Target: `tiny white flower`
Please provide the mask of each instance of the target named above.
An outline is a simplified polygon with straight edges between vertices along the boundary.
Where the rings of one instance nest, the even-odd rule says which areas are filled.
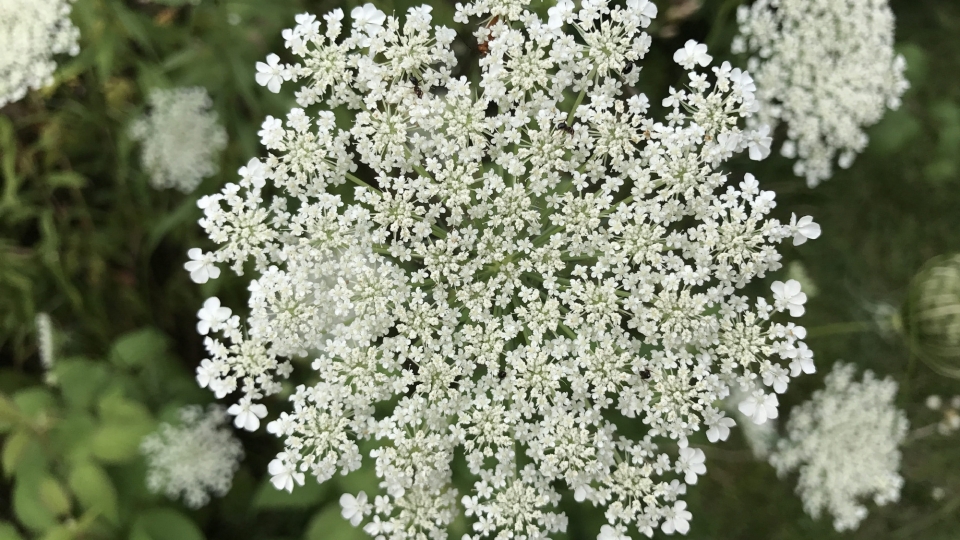
[[[276,489],[292,492],[295,485],[304,485],[305,477],[303,473],[297,471],[295,465],[279,459],[273,459],[268,466],[268,471],[271,476],[271,482]]]
[[[803,315],[805,311],[804,304],[807,299],[806,294],[801,292],[801,286],[799,282],[791,279],[784,283],[776,280],[771,286],[777,306],[781,309],[787,309],[791,317],[799,317]]]
[[[216,331],[222,328],[224,324],[228,322],[232,312],[229,308],[221,306],[220,300],[216,297],[210,297],[204,303],[203,308],[199,310],[197,314],[199,321],[197,324],[197,331],[202,335],[208,334],[211,330]]]
[[[598,535],[597,540],[630,540],[630,538],[622,529],[613,527],[609,525],[603,525]]]
[[[734,419],[727,417],[722,417],[715,423],[709,427],[706,434],[710,442],[726,441],[729,436],[732,426],[733,428],[736,424]]]
[[[665,534],[672,535],[675,531],[681,534],[685,534],[689,531],[690,525],[689,523],[693,516],[690,512],[686,510],[686,501],[675,501],[673,508],[664,509],[664,521],[661,525],[661,529]]]
[[[354,21],[355,27],[369,35],[374,35],[381,29],[386,19],[386,15],[371,3],[367,3],[362,6],[355,7],[351,12],[351,16]]]
[[[236,404],[230,406],[227,410],[228,414],[235,416],[234,424],[237,428],[244,429],[248,431],[254,431],[258,429],[260,424],[260,419],[266,417],[267,413],[266,407],[262,404],[254,404],[249,397],[244,397]]]
[[[778,417],[778,400],[776,394],[768,394],[761,390],[757,390],[742,402],[738,406],[739,411],[749,418],[756,424],[763,424],[769,419],[774,419]]]
[[[790,364],[791,376],[795,377],[799,376],[801,372],[807,374],[811,374],[816,372],[816,370],[813,359],[814,354],[805,343],[800,343],[798,347],[796,348],[794,357]]]
[[[690,70],[695,68],[696,64],[702,67],[709,65],[712,60],[712,56],[707,53],[707,45],[698,43],[694,40],[688,40],[682,48],[676,51],[673,57],[674,61],[686,69]]]
[[[342,508],[341,513],[342,517],[350,522],[354,526],[359,525],[371,508],[367,500],[367,494],[362,491],[356,496],[349,494],[343,494],[339,501]]]
[[[690,485],[696,484],[698,475],[702,475],[706,473],[705,458],[704,452],[698,448],[696,449],[687,447],[680,449],[679,458],[677,465],[678,471],[683,473],[685,482]]]
[[[190,273],[191,280],[199,284],[205,283],[211,279],[217,279],[220,275],[220,269],[214,264],[214,260],[212,254],[205,254],[200,248],[193,248],[188,251],[188,256],[191,260],[184,264],[184,268]]]
[[[285,78],[284,73],[284,68],[280,63],[279,55],[271,54],[266,57],[267,63],[259,62],[256,63],[257,73],[255,77],[258,84],[267,87],[270,92],[278,93]]]
[[[942,406],[942,402],[943,404],[942,398],[938,395],[930,395],[925,399],[925,404],[929,409],[934,410],[939,410]]]
[[[547,26],[552,29],[559,29],[567,22],[574,10],[574,4],[572,0],[558,0],[558,2],[552,7],[548,9],[548,14],[549,18]]]
[[[747,134],[747,143],[749,151],[749,158],[755,161],[760,161],[768,157],[771,151],[771,147],[773,140],[770,134],[770,127],[767,125],[763,125]]]
[[[793,236],[793,245],[798,246],[803,244],[809,239],[817,239],[821,234],[821,229],[820,225],[814,222],[812,216],[805,216],[797,220],[795,213],[792,213],[789,227],[790,231]]]

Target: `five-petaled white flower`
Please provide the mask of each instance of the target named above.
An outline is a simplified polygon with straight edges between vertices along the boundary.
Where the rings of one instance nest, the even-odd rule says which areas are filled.
[[[552,29],[559,29],[567,22],[574,10],[574,3],[570,0],[559,0],[556,5],[548,9],[548,14],[549,18],[547,26]]]
[[[683,48],[676,51],[673,57],[674,61],[686,69],[692,69],[698,64],[702,67],[709,65],[712,60],[712,56],[707,53],[707,45],[698,43],[694,40],[688,40],[685,44]]]
[[[739,404],[738,409],[745,415],[751,418],[754,423],[759,424],[763,424],[769,419],[774,419],[778,417],[778,400],[776,394],[768,394],[761,390],[756,390],[751,396]]]
[[[680,449],[677,465],[677,472],[682,472],[685,476],[684,481],[690,485],[696,484],[698,475],[702,475],[706,473],[704,450],[685,447]]]
[[[707,437],[710,442],[725,441],[729,436],[732,426],[733,428],[736,424],[734,419],[727,417],[720,417],[714,424],[710,426],[706,433]]]
[[[278,458],[271,461],[268,466],[268,471],[271,476],[271,483],[279,490],[285,490],[291,493],[295,484],[304,485],[305,475],[301,472],[297,472],[295,465]]]
[[[798,317],[803,315],[805,311],[804,304],[807,299],[806,293],[801,292],[801,286],[799,282],[791,279],[784,283],[776,280],[772,285],[771,289],[774,294],[774,299],[779,309],[787,309],[791,317]]]
[[[367,501],[367,494],[362,491],[356,496],[349,494],[343,494],[339,501],[342,507],[341,514],[343,518],[349,520],[353,526],[357,526],[363,519],[366,514],[370,512],[371,506]]]
[[[218,331],[230,318],[232,312],[229,308],[221,306],[220,300],[216,297],[211,297],[205,301],[203,307],[197,313],[199,320],[197,327],[198,332],[202,335],[208,334],[211,330]]]
[[[235,416],[234,424],[237,428],[244,429],[248,431],[254,431],[258,429],[260,424],[260,419],[266,417],[267,413],[266,407],[262,404],[252,403],[249,397],[244,397],[237,403],[231,406],[227,409],[228,414]]]
[[[630,540],[630,537],[623,530],[607,525],[603,525],[598,535],[597,540]]]
[[[666,534],[671,535],[675,532],[682,534],[686,534],[690,527],[689,522],[692,518],[692,514],[685,509],[687,505],[685,501],[675,501],[673,508],[665,509],[665,519],[661,526],[661,530]]]
[[[809,239],[817,239],[821,234],[821,229],[820,225],[814,222],[812,216],[805,216],[797,220],[795,213],[791,214],[790,229],[793,235],[793,245],[798,246],[803,244]]]
[[[641,25],[645,27],[650,24],[650,20],[656,17],[658,13],[657,5],[649,0],[627,0],[627,7],[634,12],[639,14],[641,18]]]
[[[386,19],[385,13],[376,8],[372,3],[368,3],[362,6],[354,8],[351,12],[351,16],[354,21],[355,26],[368,35],[374,35],[381,29]]]
[[[211,279],[217,279],[220,275],[220,270],[214,263],[214,259],[212,254],[204,254],[202,250],[198,248],[193,248],[188,251],[188,256],[191,260],[185,263],[184,267],[190,274],[192,281],[199,284],[205,283]]]
[[[747,136],[747,144],[749,151],[749,156],[751,160],[760,161],[768,157],[771,151],[771,147],[773,140],[770,134],[770,127],[767,125],[763,125],[751,132]]]
[[[801,342],[798,347],[791,351],[793,359],[790,365],[791,372],[791,376],[796,377],[801,373],[811,374],[817,372],[813,360],[813,351],[809,349],[807,345]]]
[[[256,67],[257,71],[256,78],[257,83],[268,88],[268,90],[274,93],[278,93],[284,80],[287,78],[284,72],[284,68],[280,63],[279,55],[271,54],[266,57],[267,63],[257,62]]]

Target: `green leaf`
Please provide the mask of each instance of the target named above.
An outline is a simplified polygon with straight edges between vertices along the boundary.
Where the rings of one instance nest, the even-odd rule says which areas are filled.
[[[0,521],[0,540],[24,540],[17,531],[13,524],[5,521]]]
[[[61,392],[70,409],[86,409],[92,406],[94,399],[98,397],[110,379],[110,375],[105,365],[84,359],[72,359],[57,362],[54,368]]]
[[[71,470],[68,480],[68,484],[81,508],[88,510],[96,510],[113,525],[118,525],[120,521],[117,492],[110,478],[102,468],[93,463],[85,462],[76,466]]]
[[[39,493],[40,477],[22,476],[16,480],[13,492],[13,509],[16,517],[22,525],[34,531],[43,532],[53,527],[56,523],[55,515],[41,501]]]
[[[153,419],[151,413],[145,406],[138,402],[126,398],[118,392],[114,392],[101,399],[99,406],[99,410],[100,416],[105,423],[112,424],[137,425],[152,424]]]
[[[339,505],[332,505],[313,516],[308,525],[303,540],[369,540],[369,536],[364,533],[360,527],[354,527],[341,516]]]
[[[53,396],[47,389],[39,387],[35,387],[26,389],[16,393],[13,397],[13,401],[21,412],[28,417],[35,419],[42,414],[52,410],[55,406],[56,402]]]
[[[147,511],[138,516],[132,527],[130,540],[204,540],[204,536],[198,527],[187,517],[182,513],[172,509],[160,508]]]
[[[277,489],[270,483],[268,479],[264,479],[253,499],[252,505],[253,509],[267,510],[290,509],[300,509],[314,507],[321,503],[329,491],[328,483],[320,484],[312,479],[308,479],[304,486],[297,486],[292,493]]]
[[[110,355],[111,362],[124,367],[142,366],[165,355],[168,347],[168,341],[166,336],[158,330],[151,328],[146,328],[123,336],[116,341]]]
[[[38,492],[39,498],[43,505],[55,515],[62,516],[69,514],[71,507],[71,502],[68,494],[61,484],[54,478],[49,475],[41,479],[38,488]]]
[[[40,540],[72,540],[75,538],[74,531],[69,526],[63,525],[59,525],[46,532]]]
[[[12,475],[16,469],[28,446],[32,439],[31,432],[24,429],[15,432],[7,438],[3,448],[2,459],[3,473],[8,477]]]
[[[142,438],[152,430],[148,428],[131,429],[130,425],[103,425],[94,434],[91,444],[92,456],[105,463],[122,463],[130,461],[139,455],[139,446]]]

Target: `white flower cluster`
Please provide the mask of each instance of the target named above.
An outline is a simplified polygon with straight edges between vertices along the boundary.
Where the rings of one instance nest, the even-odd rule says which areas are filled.
[[[825,509],[833,516],[835,530],[842,531],[856,529],[869,512],[859,499],[871,496],[876,504],[881,505],[898,500],[903,480],[899,473],[901,454],[898,448],[906,436],[908,424],[905,414],[894,406],[898,385],[891,379],[877,380],[871,371],[865,372],[862,382],[854,381],[856,369],[854,365],[838,363],[825,380],[825,388],[814,393],[810,400],[793,409],[787,425],[787,437],[780,440],[770,462],[780,475],[799,470],[798,491],[808,514],[817,519]]]
[[[207,503],[211,495],[222,496],[229,491],[233,477],[243,456],[242,446],[226,425],[228,416],[221,406],[212,405],[205,409],[197,405],[182,407],[179,412],[180,425],[161,423],[157,431],[145,437],[140,446],[148,464],[147,481],[148,488],[155,493],[164,492],[171,500],[182,496],[186,505],[197,509]]]
[[[42,88],[52,83],[57,62],[52,58],[58,54],[76,55],[79,51],[79,32],[70,19],[72,0],[0,0],[0,107],[23,98],[28,91]]]
[[[206,90],[200,86],[187,88],[157,89],[151,92],[149,98],[151,112],[135,122],[131,129],[131,138],[142,142],[142,165],[150,175],[151,184],[155,189],[175,188],[185,193],[194,191],[204,178],[215,174],[219,169],[219,153],[227,146],[227,133],[218,121],[217,113],[211,110],[212,102]]]
[[[897,109],[900,104],[900,97],[909,86],[904,77],[905,59],[894,52],[894,17],[887,0],[758,0],[748,6],[741,6],[738,11],[740,33],[733,43],[733,52],[753,54],[747,66],[756,78],[757,97],[761,104],[758,121],[775,127],[781,122],[785,124],[787,140],[781,150],[784,156],[797,159],[793,170],[813,187],[832,176],[835,160],[844,168],[849,167],[869,141],[863,129],[880,121],[886,108]]]
[[[298,82],[297,105],[284,120],[268,117],[259,136],[270,155],[240,169],[241,180],[198,202],[205,214],[200,223],[219,247],[214,252],[191,252],[187,267],[197,282],[215,278],[222,262],[238,273],[256,268],[244,324],[214,298],[200,312],[200,325],[210,356],[198,369],[198,381],[221,397],[239,390],[236,422],[254,430],[269,411],[258,401],[279,391],[295,356],[312,358],[312,384],[297,386],[291,408],[266,428],[286,440],[286,448],[268,467],[277,488],[292,489],[310,474],[320,482],[362,466],[361,444],[369,445],[382,492],[344,496],[343,516],[378,539],[440,538],[461,511],[474,520],[469,538],[542,538],[566,528],[558,487],[570,488],[574,498],[607,508],[603,538],[688,531],[690,516],[679,496],[705,472],[704,451],[687,446],[688,436],[705,429],[712,440],[727,438],[731,421],[713,404],[735,387],[763,381],[750,399],[764,404],[755,421],[776,416],[776,393],[812,366],[801,328],[770,320],[779,312],[802,315],[805,298],[796,282],[774,283],[773,301],[747,295],[744,286],[780,267],[776,244],[791,237],[796,244],[820,234],[809,218],[783,225],[767,216],[776,203],[752,175],[734,180],[719,170],[722,163],[740,151],[765,158],[771,140],[761,132],[738,127],[757,109],[751,77],[726,63],[700,74],[712,62],[704,46],[690,41],[674,58],[689,71],[687,85],[669,92],[666,121],[651,118],[647,97],[633,89],[651,40],[644,30],[658,11],[649,0],[557,2],[543,21],[521,0],[484,0],[458,6],[457,20],[480,17],[480,82],[454,77],[453,30],[433,25],[429,6],[411,8],[403,18],[385,15],[370,4],[354,9],[348,33],[342,11],[296,17],[298,26],[283,33],[296,64],[272,55],[257,66],[259,83],[277,92],[285,81]],[[450,463],[461,454],[476,481],[470,493],[456,493]],[[645,427],[640,438],[624,436],[613,417]],[[350,198],[327,189],[348,181],[357,184]]]

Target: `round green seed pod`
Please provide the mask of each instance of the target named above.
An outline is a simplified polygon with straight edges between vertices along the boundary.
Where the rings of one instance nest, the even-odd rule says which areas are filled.
[[[904,311],[905,333],[913,352],[933,369],[945,376],[960,378],[960,254],[938,256],[927,262],[913,279]]]

